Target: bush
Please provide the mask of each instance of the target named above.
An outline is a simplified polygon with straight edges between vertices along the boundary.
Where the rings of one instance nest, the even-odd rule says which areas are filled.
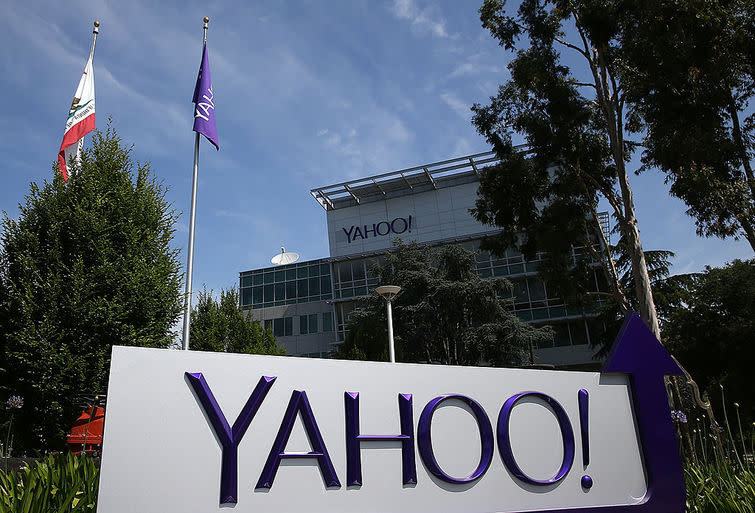
[[[0,366],[7,371],[0,376],[0,402],[15,394],[24,398],[25,406],[16,412],[14,448],[19,455],[65,448],[65,435],[81,411],[76,400],[79,395],[106,393],[112,346],[169,347],[172,342],[172,328],[182,309],[181,272],[178,249],[171,246],[177,214],[166,198],[167,189],[148,165],[135,162],[131,152],[112,129],[93,134],[91,147],[83,152],[81,165],[65,185],[59,175],[50,182],[32,184],[15,220],[0,214]]]

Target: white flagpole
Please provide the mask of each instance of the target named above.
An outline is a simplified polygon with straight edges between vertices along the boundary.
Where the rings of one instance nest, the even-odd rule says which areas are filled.
[[[93,38],[93,39],[90,52],[89,60],[91,60],[92,59],[94,54],[97,36],[99,32],[100,21],[94,21]]]
[[[195,132],[195,140],[193,169],[192,199],[191,204],[187,266],[187,271],[185,289],[185,301],[182,349],[189,350],[190,322],[193,269],[193,258],[197,187],[200,136],[199,132]],[[206,42],[209,18],[205,16],[203,28],[204,33],[203,38],[203,49]]]

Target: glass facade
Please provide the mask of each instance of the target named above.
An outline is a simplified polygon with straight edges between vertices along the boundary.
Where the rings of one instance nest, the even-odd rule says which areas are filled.
[[[297,316],[289,316],[263,320],[265,329],[271,329],[276,337],[281,337],[299,335],[306,335],[333,331],[333,316],[332,312],[325,312],[321,314],[315,313]],[[298,332],[295,332],[294,325],[298,322]],[[298,321],[294,320],[298,316]]]
[[[240,298],[242,307],[255,309],[328,300],[333,298],[330,265],[326,259],[310,261],[244,272],[240,274]]]
[[[264,321],[264,327],[273,331],[274,336],[278,337],[287,336],[293,336],[293,317],[281,317],[283,318],[269,319]]]
[[[382,255],[332,262],[324,259],[245,272],[240,275],[241,301],[242,307],[256,309],[320,301],[333,301],[333,312],[314,313],[292,317],[283,317],[265,320],[265,326],[271,328],[276,337],[335,332],[333,341],[344,341],[348,316],[356,305],[356,300],[371,293],[380,281],[373,271],[374,265],[382,263]],[[551,324],[555,331],[554,339],[539,346],[540,348],[587,344],[589,340],[589,322],[583,319],[583,312],[578,308],[568,305],[552,291],[537,273],[542,257],[541,253],[529,261],[517,250],[507,250],[502,258],[495,257],[488,252],[479,250],[479,239],[461,243],[464,248],[475,252],[475,271],[483,278],[504,277],[511,281],[513,287],[503,298],[518,317],[527,322]],[[596,291],[606,290],[602,274],[594,270],[590,289]],[[575,261],[581,258],[581,251],[577,248],[572,251]]]
[[[379,279],[371,272],[374,265],[380,262],[379,258],[365,258],[334,263],[334,286],[336,299],[345,299],[355,297],[365,296],[378,285]]]
[[[512,282],[512,290],[503,298],[509,302],[509,306],[520,319],[530,322],[553,324],[557,333],[551,344],[546,343],[542,347],[586,344],[589,340],[581,309],[568,305],[552,291],[548,287],[546,283],[536,274],[543,257],[540,253],[531,260],[526,260],[523,254],[513,249],[507,250],[502,258],[495,257],[488,252],[479,250],[479,240],[471,240],[460,244],[466,249],[475,252],[475,266],[477,274],[483,278],[504,277]],[[379,281],[372,271],[376,263],[380,263],[381,257],[371,257],[337,262],[333,264],[334,299],[342,301],[336,301],[337,337],[339,341],[344,341],[348,316],[355,306],[355,302],[347,299],[357,299],[368,294],[378,285]],[[594,271],[589,288],[594,291],[606,290],[602,274]],[[581,258],[580,248],[573,248],[573,257],[575,261]],[[576,317],[581,319],[565,321]]]
[[[576,345],[584,345],[590,343],[589,334],[592,322],[586,319],[578,318],[556,323],[551,325],[554,330],[554,336],[552,340],[543,342],[537,345],[537,349],[546,348]]]

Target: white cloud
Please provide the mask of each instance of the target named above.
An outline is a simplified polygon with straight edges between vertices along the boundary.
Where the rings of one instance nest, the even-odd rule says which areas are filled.
[[[435,10],[429,7],[425,9],[421,9],[416,6],[413,0],[394,0],[392,11],[395,16],[399,19],[410,21],[413,27],[421,31],[428,32],[436,37],[443,38],[449,38],[456,37],[450,35],[446,29],[446,22],[443,17],[435,13]]]
[[[468,122],[471,118],[470,104],[469,105],[451,93],[445,92],[440,95],[441,99],[464,120]]]
[[[479,57],[472,56],[467,60],[456,67],[449,76],[449,78],[453,78],[465,76],[479,75],[483,73],[499,73],[502,71],[499,66],[491,64],[481,64]]]
[[[413,0],[394,0],[394,4],[393,9],[395,15],[400,18],[404,19],[408,19],[413,17],[416,8],[413,3]]]
[[[319,176],[328,183],[357,178],[382,172],[396,167],[400,167],[406,163],[406,154],[411,152],[415,136],[402,119],[391,112],[376,105],[368,103],[362,106],[363,112],[350,121],[356,122],[356,126],[343,126],[337,130],[332,128],[320,137],[320,149],[319,158],[308,162],[306,168],[302,170],[308,180],[312,180],[313,176]]]

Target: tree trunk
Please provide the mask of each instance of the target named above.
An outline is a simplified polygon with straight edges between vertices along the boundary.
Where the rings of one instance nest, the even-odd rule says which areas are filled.
[[[750,197],[747,203],[748,207],[744,213],[737,217],[739,221],[746,238],[755,252],[755,235],[751,220],[755,203],[755,177],[749,161],[749,157],[743,141],[737,109],[736,105],[732,96],[730,95],[728,107],[730,116],[732,121],[732,134],[737,148],[744,172],[744,178],[750,191]]]
[[[755,231],[752,225],[748,219],[739,218],[739,219],[745,238],[750,244],[755,253]]]
[[[755,199],[755,178],[743,140],[740,125],[737,108],[733,97],[730,95],[728,108],[732,121],[732,130],[735,143],[737,147],[744,171],[746,180],[750,191],[750,200],[749,204],[752,204]]]
[[[607,45],[593,49],[598,62],[590,62],[595,82],[597,97],[606,121],[610,147],[617,173],[617,178],[621,191],[623,210],[623,217],[620,221],[621,228],[627,243],[632,263],[632,274],[641,317],[660,341],[660,331],[647,267],[638,229],[631,189],[626,171],[625,161],[623,110],[622,105],[618,98],[618,90],[606,62]]]
[[[645,258],[639,234],[631,190],[625,170],[622,165],[618,176],[621,189],[624,208],[624,222],[621,227],[627,243],[632,262],[632,274],[641,317],[658,339],[660,340],[660,330]]]

